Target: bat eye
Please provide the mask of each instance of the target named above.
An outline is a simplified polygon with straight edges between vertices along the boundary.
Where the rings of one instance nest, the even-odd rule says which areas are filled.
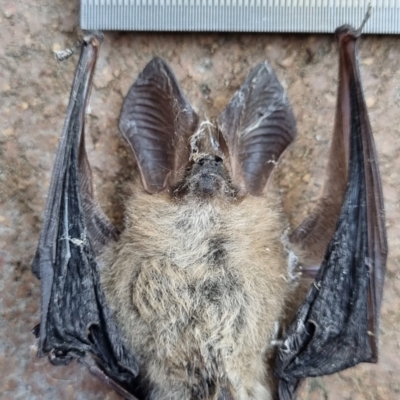
[[[207,156],[203,158],[201,158],[198,162],[198,164],[202,166],[206,164],[210,165],[217,166],[223,163],[223,159],[221,157],[217,156]]]

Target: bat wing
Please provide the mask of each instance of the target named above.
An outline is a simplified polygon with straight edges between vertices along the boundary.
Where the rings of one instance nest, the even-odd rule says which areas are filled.
[[[118,328],[106,303],[104,294],[101,288],[96,256],[108,241],[117,239],[118,233],[98,207],[94,198],[90,168],[84,146],[84,125],[85,113],[98,52],[102,39],[100,34],[94,33],[85,38],[75,76],[64,126],[54,166],[43,226],[38,247],[32,267],[35,274],[41,281],[41,321],[36,330],[39,338],[38,356],[49,354],[50,361],[55,364],[67,364],[73,359],[78,359],[89,367],[92,372],[99,376],[127,398],[135,399],[123,388],[129,388],[133,379],[138,373],[138,368],[135,360],[123,343]]]
[[[268,63],[264,62],[254,68],[240,89],[235,94],[228,105],[218,118],[218,127],[224,138],[229,151],[233,181],[246,189],[251,195],[261,195],[265,189],[270,175],[279,158],[296,136],[296,122],[289,101],[282,86]]]
[[[276,372],[280,378],[279,385],[280,400],[288,400],[292,398],[301,380],[308,376],[317,376],[334,373],[362,362],[376,362],[379,314],[387,256],[387,249],[383,202],[380,178],[374,142],[363,95],[357,61],[357,42],[360,32],[344,25],[336,30],[339,46],[339,86],[335,128],[331,154],[337,150],[342,167],[339,173],[328,169],[328,178],[326,185],[338,185],[344,187],[341,207],[332,239],[329,243],[320,269],[314,282],[287,333],[283,344],[277,353]],[[313,245],[318,235],[318,230],[313,229],[319,222],[318,218],[306,221],[301,228],[305,240],[303,250],[315,256]],[[334,213],[336,205],[330,207],[327,199],[322,204],[317,212]],[[301,242],[299,234],[291,238]],[[330,193],[331,189],[327,188],[323,194]],[[342,182],[333,182],[341,177]],[[330,165],[334,165],[331,156]]]
[[[198,124],[198,117],[184,96],[173,73],[167,64],[161,58],[154,58],[145,68],[129,91],[124,101],[121,113],[119,126],[122,133],[132,148],[139,167],[144,187],[149,193],[155,193],[164,189],[168,186],[173,186],[182,178],[189,159],[190,150],[189,139],[194,132]]]

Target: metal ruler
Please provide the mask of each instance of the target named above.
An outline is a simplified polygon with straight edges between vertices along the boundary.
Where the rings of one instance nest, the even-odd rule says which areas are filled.
[[[147,31],[199,31],[254,32],[309,32],[332,33],[337,27],[346,23],[356,27],[361,23],[370,2],[372,6],[372,14],[362,33],[387,34],[400,34],[400,0],[242,0],[81,0],[81,28],[88,30]]]

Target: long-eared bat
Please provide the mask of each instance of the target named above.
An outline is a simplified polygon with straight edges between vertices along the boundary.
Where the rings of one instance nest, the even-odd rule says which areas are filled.
[[[66,119],[55,163],[42,231],[33,267],[42,287],[41,320],[35,331],[38,337],[38,356],[48,355],[53,364],[65,364],[76,358],[128,399],[170,400],[230,400],[293,399],[302,380],[307,377],[334,373],[362,362],[376,362],[379,314],[387,252],[382,193],[375,147],[362,90],[356,55],[359,31],[343,25],[335,31],[339,46],[339,83],[335,124],[324,188],[315,210],[297,229],[287,236],[278,203],[268,190],[269,179],[277,161],[296,136],[296,124],[288,99],[274,72],[266,62],[257,65],[215,122],[201,121],[184,96],[172,71],[163,60],[156,58],[149,62],[126,96],[120,118],[120,130],[132,149],[139,171],[126,207],[124,232],[120,233],[101,211],[95,199],[90,168],[84,146],[85,112],[102,35],[92,32],[84,40],[74,80]],[[286,300],[292,293],[293,277],[300,266],[306,274],[317,274],[291,325],[284,328]]]

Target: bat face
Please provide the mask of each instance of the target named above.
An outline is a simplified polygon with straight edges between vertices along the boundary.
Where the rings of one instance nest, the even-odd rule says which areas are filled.
[[[184,181],[178,185],[174,193],[181,194],[186,192],[186,195],[202,198],[227,197],[232,197],[239,191],[230,184],[228,174],[223,164],[223,159],[216,155],[209,155],[209,154],[200,157],[193,165]]]
[[[275,164],[296,134],[294,117],[282,86],[267,63],[257,65],[216,121],[206,129],[184,96],[175,77],[165,62],[157,58],[147,65],[127,94],[120,117],[120,130],[130,145],[138,165],[141,179],[126,207],[126,228],[120,235],[99,209],[94,199],[90,171],[83,145],[84,111],[100,39],[97,35],[87,39],[76,74],[70,108],[55,167],[44,226],[33,270],[42,279],[42,317],[39,333],[39,355],[50,353],[57,363],[78,358],[127,398],[172,399],[267,399],[273,397],[272,372],[267,366],[267,359],[272,357],[277,322],[281,322],[289,285],[288,246],[295,250],[304,266],[322,263],[315,282],[277,349],[275,372],[279,377],[279,399],[291,399],[304,377],[331,373],[364,361],[376,361],[376,341],[379,311],[386,257],[386,242],[379,175],[371,130],[363,97],[355,54],[358,32],[343,26],[338,32],[340,62],[338,106],[325,187],[315,211],[290,236],[290,243],[281,241],[284,230],[279,210],[268,191],[268,180]]]

